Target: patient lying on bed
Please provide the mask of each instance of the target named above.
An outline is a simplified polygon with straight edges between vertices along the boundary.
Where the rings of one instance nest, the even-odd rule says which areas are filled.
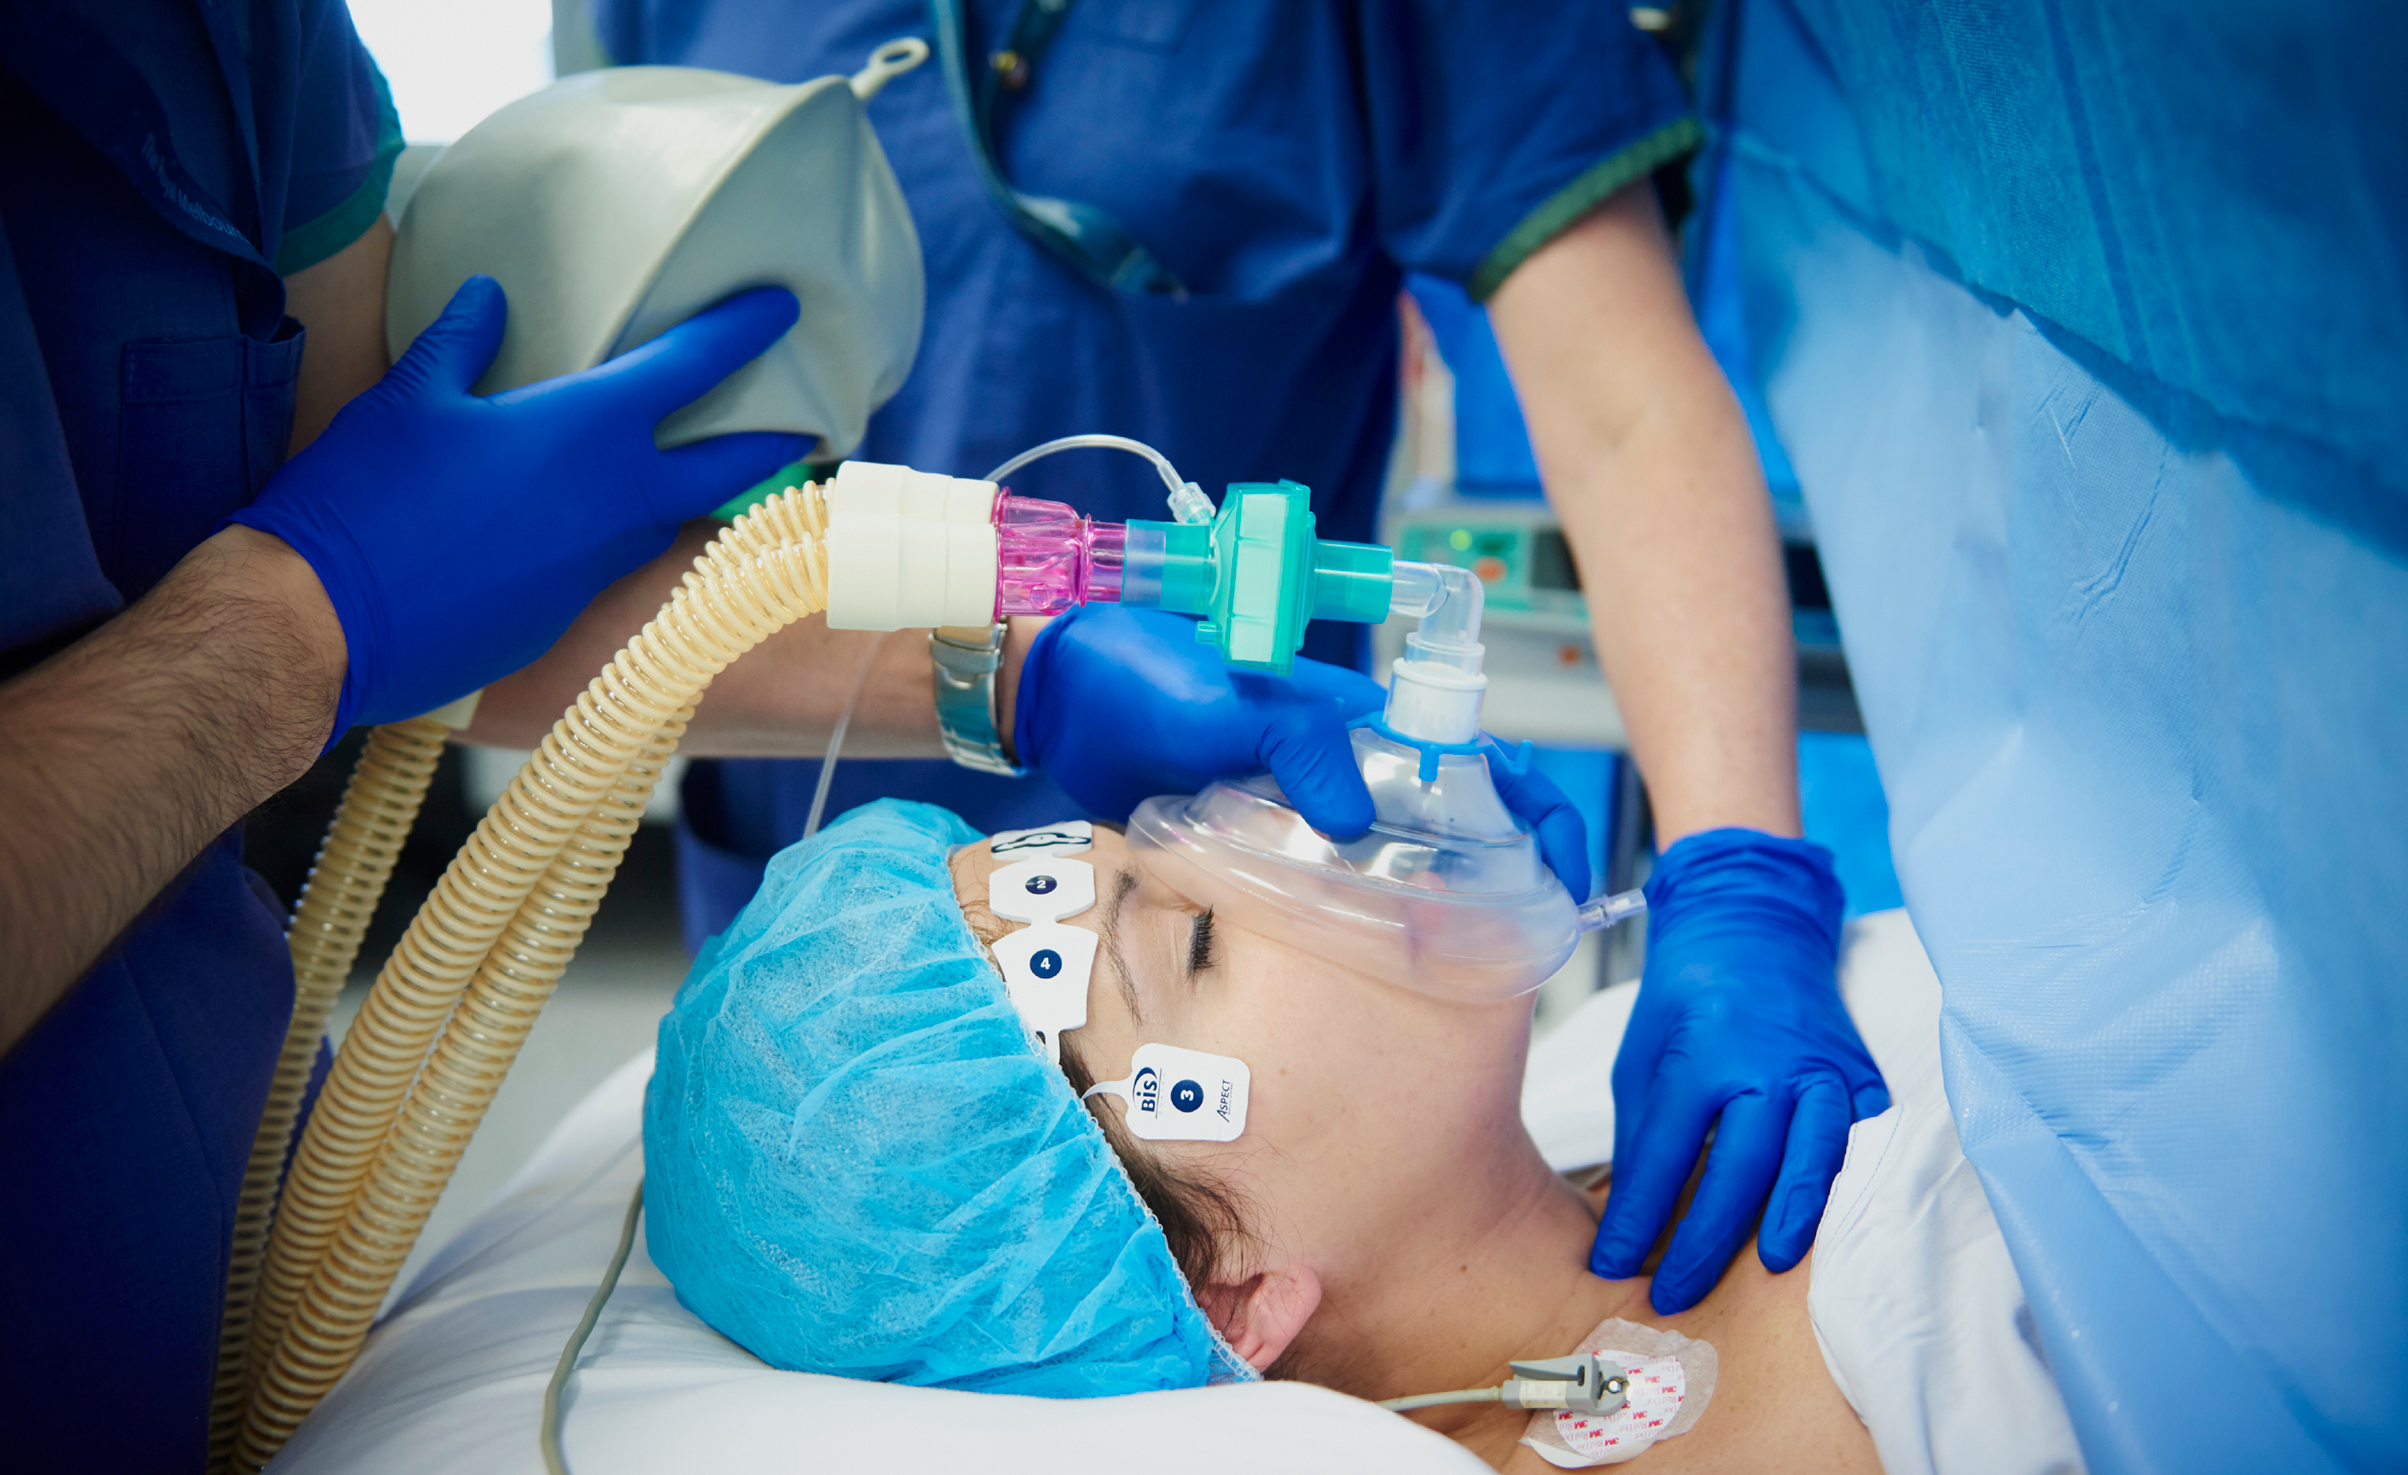
[[[780,857],[752,910],[702,959],[665,1025],[645,1123],[650,1249],[690,1308],[777,1366],[994,1391],[1109,1393],[1263,1376],[1304,1380],[1369,1399],[1498,1385],[1512,1360],[1619,1350],[1625,1366],[1687,1377],[1685,1415],[1660,1384],[1635,1383],[1623,1448],[1555,1416],[1474,1403],[1408,1414],[1503,1470],[1616,1463],[1636,1444],[1653,1469],[2070,1468],[2078,1460],[2042,1368],[1996,1366],[2025,1352],[1922,1346],[1904,1372],[1894,1344],[1941,1343],[1966,1294],[1904,1262],[1954,1249],[1836,1242],[1835,1230],[1967,1215],[1963,1159],[1906,1185],[1872,1176],[1915,1133],[1907,1084],[1862,1162],[1857,1141],[1812,1260],[1780,1277],[1742,1253],[1704,1303],[1674,1318],[1651,1313],[1645,1279],[1605,1282],[1584,1268],[1604,1190],[1585,1193],[1548,1168],[1520,1116],[1531,1003],[1451,1004],[1322,962],[1190,903],[1148,874],[1115,833],[1093,834],[1094,906],[1071,922],[1098,935],[1085,1025],[1063,1036],[1059,1072],[1029,1047],[985,951],[1020,928],[987,910],[987,875],[1003,862],[942,810],[882,803]],[[1231,1142],[1137,1140],[1120,1100],[1087,1089],[1130,1074],[1132,1053],[1148,1042],[1243,1059],[1252,1080],[1243,1133]],[[2005,1381],[2004,1408],[1931,1409],[1957,1383]],[[1852,1317],[1833,1297],[1896,1303]],[[1932,1206],[1957,1172],[1956,1208]],[[1818,1261],[1843,1265],[1818,1287]]]

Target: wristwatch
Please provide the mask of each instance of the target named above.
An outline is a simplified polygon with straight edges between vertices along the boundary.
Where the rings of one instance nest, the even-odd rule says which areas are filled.
[[[935,705],[942,740],[952,762],[974,770],[1015,778],[1025,776],[1028,770],[1008,762],[996,726],[995,680],[1007,627],[1000,622],[985,630],[974,627],[943,627],[930,632],[930,648]]]

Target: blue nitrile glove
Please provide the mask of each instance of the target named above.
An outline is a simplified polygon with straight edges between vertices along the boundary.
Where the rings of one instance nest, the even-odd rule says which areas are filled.
[[[473,276],[379,383],[346,406],[320,437],[277,473],[254,502],[228,519],[283,539],[313,566],[340,620],[348,655],[335,728],[409,718],[477,689],[537,658],[605,586],[665,551],[682,521],[702,515],[801,453],[800,436],[731,434],[665,452],[654,449],[654,426],[774,343],[798,318],[797,300],[782,288],[747,291],[601,366],[483,398],[470,392],[501,345],[507,305],[496,281]]]
[[[1151,794],[1195,792],[1214,780],[1269,770],[1306,822],[1326,835],[1348,840],[1365,832],[1374,818],[1373,803],[1354,761],[1347,721],[1383,708],[1386,691],[1368,677],[1346,668],[1299,658],[1289,679],[1231,668],[1194,637],[1195,621],[1169,612],[1101,604],[1082,606],[1054,619],[1033,642],[1018,677],[1013,743],[1021,763],[1036,767],[1090,811],[1122,819]],[[1534,769],[1520,774],[1493,757],[1489,768],[1501,798],[1537,832],[1544,856],[1576,898],[1585,898],[1589,881],[1585,829],[1576,809],[1554,784]]]
[[[1887,1109],[1890,1095],[1840,999],[1834,975],[1844,896],[1825,848],[1748,829],[1724,828],[1685,836],[1663,853],[1647,883],[1648,931],[1645,977],[1612,1073],[1616,1126],[1612,1187],[1592,1250],[1591,1272],[1612,1279],[1636,1274],[1669,1218],[1711,1129],[1715,1136],[1700,1185],[1651,1284],[1650,1304],[1663,1316],[1686,1310],[1711,1289],[1763,1210],[1757,1234],[1760,1259],[1775,1274],[1793,1268],[1810,1248],[1853,1123]]]
[[[1570,799],[1533,764],[1518,767],[1517,749],[1491,738],[1488,771],[1500,799],[1536,833],[1542,856],[1576,902],[1587,900],[1591,883],[1586,824]]]

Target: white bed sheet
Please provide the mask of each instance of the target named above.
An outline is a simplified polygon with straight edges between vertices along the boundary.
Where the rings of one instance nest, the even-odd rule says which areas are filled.
[[[1833,1379],[1870,1431],[1887,1475],[2079,1475],[2085,1465],[2011,1259],[1978,1175],[1963,1154],[1943,1084],[1937,1044],[1941,985],[1902,911],[1864,918],[1852,932],[1842,989],[1894,1100],[1890,1110],[1853,1126],[1846,1159],[1818,1229],[1808,1302],[1811,1325]]]
[[[1099,1400],[1057,1401],[875,1384],[772,1369],[692,1316],[638,1243],[570,1387],[563,1445],[573,1475],[651,1475],[699,1469],[727,1474],[978,1469],[996,1475],[1063,1475],[1076,1449],[1125,1450],[1127,1463],[1164,1475],[1260,1475],[1374,1468],[1410,1475],[1462,1475],[1487,1468],[1454,1444],[1367,1403],[1304,1384],[1257,1384]],[[268,1468],[276,1475],[539,1472],[538,1417],[545,1383],[614,1249],[626,1204],[641,1171],[640,1104],[653,1059],[649,1051],[619,1069],[563,1120],[485,1212],[438,1254],[370,1338],[359,1361]]]
[[[1056,1401],[872,1384],[772,1369],[686,1312],[647,1255],[641,1235],[570,1388],[564,1447],[574,1475],[652,1475],[665,1470],[755,1471],[977,1469],[997,1475],[1062,1475],[1071,1449],[1117,1449],[1152,1475],[1257,1475],[1375,1468],[1407,1475],[1481,1471],[1487,1467],[1450,1442],[1353,1398],[1301,1384],[1256,1384],[1098,1400]],[[641,1165],[640,1109],[652,1055],[632,1059],[570,1112],[479,1218],[438,1253],[370,1338],[359,1361],[269,1468],[273,1475],[442,1471],[457,1475],[540,1471],[536,1432],[543,1388],[611,1253]],[[1613,1125],[1609,1071],[1637,986],[1606,989],[1532,1050],[1524,1113],[1547,1160],[1562,1170],[1610,1160]],[[1901,913],[1854,927],[1842,986],[1869,1039],[1896,1037],[1882,1022],[1892,972],[1929,973]],[[1887,947],[1856,946],[1869,927],[1891,935]]]

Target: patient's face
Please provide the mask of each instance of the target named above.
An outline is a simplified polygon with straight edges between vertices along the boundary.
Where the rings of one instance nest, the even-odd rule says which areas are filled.
[[[1444,1002],[1330,963],[1248,929],[1241,916],[1207,914],[1136,865],[1120,835],[1098,829],[1091,854],[1098,904],[1072,921],[1104,938],[1089,989],[1089,1023],[1068,1037],[1099,1081],[1125,1078],[1136,1046],[1155,1041],[1242,1059],[1251,1071],[1246,1133],[1233,1143],[1158,1143],[1150,1146],[1179,1164],[1203,1167],[1246,1198],[1253,1231],[1332,1264],[1368,1247],[1433,1192],[1461,1188],[1497,1152],[1503,1135],[1520,1135],[1519,1094],[1530,1023],[1529,999],[1477,1005]],[[957,892],[973,914],[983,910],[987,875],[997,864],[984,846],[972,846],[954,859]],[[1121,1102],[1098,1096],[1090,1108],[1118,1114]]]

